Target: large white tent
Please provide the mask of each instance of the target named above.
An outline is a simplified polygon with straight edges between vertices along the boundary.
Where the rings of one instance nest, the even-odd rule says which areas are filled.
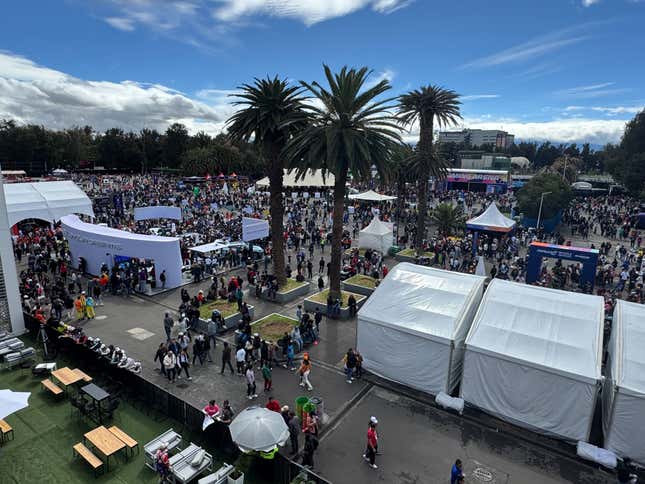
[[[485,278],[472,275],[435,269],[407,263],[400,263],[393,268],[358,313],[357,346],[363,358],[363,366],[377,375],[431,394],[442,392],[450,393],[457,385],[461,376],[463,356],[463,344],[482,296]]]
[[[296,170],[290,170],[284,169],[283,186],[286,188],[315,188],[317,187],[328,188],[334,187],[335,179],[334,175],[328,172],[323,176],[323,170],[310,170],[300,179],[296,179]],[[256,186],[261,187],[269,187],[270,184],[269,177],[265,177],[256,182]]]
[[[54,181],[50,182],[20,183],[4,184],[4,190],[10,227],[23,220],[32,218],[50,221],[58,221],[62,216],[74,213],[94,216],[91,201],[82,189],[72,181]]]
[[[372,190],[369,190],[363,193],[351,194],[347,198],[357,200],[378,202],[385,201],[390,201],[398,198],[395,196],[390,196],[378,193]]]
[[[393,245],[394,240],[393,235],[393,231],[391,225],[384,223],[376,215],[368,226],[367,226],[359,232],[359,247],[362,248],[377,250],[384,254],[386,254]]]
[[[488,287],[467,338],[461,394],[465,401],[498,417],[524,427],[572,440],[587,441],[591,427],[601,375],[603,325],[604,321],[604,301],[602,297],[551,289],[494,279]]]
[[[514,220],[503,215],[499,210],[495,202],[492,202],[484,212],[478,216],[468,220],[467,225],[468,229],[476,230],[502,232],[510,232],[516,224]]]
[[[623,457],[628,457],[645,465],[645,305],[618,300],[613,316],[612,335],[608,349],[609,357],[607,364],[608,373],[603,390],[603,427],[605,438],[605,448]]]

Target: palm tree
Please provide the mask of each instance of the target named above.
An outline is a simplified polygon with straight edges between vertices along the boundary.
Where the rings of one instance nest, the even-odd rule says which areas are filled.
[[[463,211],[460,207],[456,207],[450,204],[440,203],[434,210],[431,217],[441,235],[448,236],[452,234],[464,221]]]
[[[406,195],[406,184],[416,179],[413,172],[414,149],[409,144],[401,144],[392,151],[386,166],[386,175],[385,182],[390,185],[395,185],[397,200],[395,213],[397,222],[396,231],[396,242],[398,243],[399,226],[403,213]]]
[[[268,165],[270,200],[272,254],[274,272],[280,287],[286,283],[284,252],[283,223],[284,208],[283,201],[283,176],[285,165],[283,155],[283,151],[287,143],[292,136],[307,125],[307,113],[303,108],[302,87],[292,86],[286,81],[277,77],[262,79],[256,78],[254,84],[245,84],[239,87],[241,92],[232,95],[239,98],[232,104],[243,107],[227,120],[228,136],[234,142],[247,142],[253,138],[254,142],[259,148]]]
[[[410,126],[415,122],[419,122],[419,141],[416,148],[416,163],[418,167],[418,173],[417,208],[418,212],[415,242],[417,253],[421,252],[426,233],[427,199],[428,182],[431,175],[437,180],[445,179],[448,165],[433,147],[433,134],[435,120],[439,127],[455,124],[461,117],[459,96],[455,91],[432,85],[428,85],[400,96],[398,110],[401,123]]]
[[[392,99],[376,99],[391,88],[389,81],[383,80],[371,87],[365,86],[371,71],[364,67],[359,69],[344,67],[337,73],[333,74],[328,66],[324,64],[324,71],[329,88],[316,83],[300,82],[322,107],[309,106],[314,122],[293,138],[287,149],[290,165],[296,169],[300,178],[310,169],[321,169],[334,175],[335,179],[333,191],[334,195],[332,239],[330,269],[330,294],[332,298],[340,298],[340,271],[345,189],[349,172],[357,180],[368,179],[371,175],[371,166],[375,165],[381,177],[385,172],[385,165],[392,151],[400,142],[399,127],[390,112]]]

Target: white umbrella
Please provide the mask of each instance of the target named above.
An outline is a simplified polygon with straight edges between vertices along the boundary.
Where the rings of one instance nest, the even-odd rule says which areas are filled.
[[[28,400],[31,394],[30,392],[15,392],[8,390],[0,390],[0,420],[11,414],[28,406]]]
[[[289,430],[281,414],[258,406],[253,406],[245,409],[233,420],[229,427],[232,439],[243,452],[256,451],[269,452],[277,446],[283,446],[289,437]]]

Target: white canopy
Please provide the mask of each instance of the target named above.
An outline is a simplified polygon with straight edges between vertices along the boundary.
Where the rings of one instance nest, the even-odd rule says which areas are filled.
[[[377,193],[372,190],[367,191],[362,193],[352,194],[349,195],[349,198],[352,199],[367,201],[373,201],[377,202],[394,200],[398,197],[394,196],[390,196]]]
[[[360,231],[359,236],[359,247],[377,250],[384,254],[393,246],[393,232],[392,227],[381,221],[376,215],[370,223],[370,224]]]
[[[586,441],[589,434],[601,372],[602,336],[604,320],[604,302],[602,297],[544,288],[495,279],[488,287],[466,341],[466,352],[461,393],[466,401],[502,418],[523,426],[571,439]]]
[[[299,180],[296,180],[296,170],[289,171],[285,168],[283,179],[283,187],[288,188],[323,187],[333,187],[335,182],[335,178],[333,174],[327,172],[323,178],[323,170],[309,170],[303,178]],[[255,186],[262,187],[269,187],[270,184],[268,176],[257,181]]]
[[[516,224],[514,220],[503,215],[499,210],[495,202],[492,202],[486,210],[482,214],[467,221],[467,228],[477,230],[501,232],[510,232]]]
[[[464,341],[482,295],[485,278],[467,274],[447,271],[406,263],[400,263],[394,267],[359,311],[358,316],[358,348],[364,360],[364,366],[380,376],[435,395],[442,391],[450,393],[458,383],[461,375]]]
[[[94,214],[91,201],[82,189],[72,181],[54,181],[50,182],[20,183],[3,184],[10,226],[23,220],[32,218],[50,221],[57,221],[63,216],[75,213],[88,215],[93,217]]]
[[[607,364],[609,374],[603,389],[603,427],[605,435],[605,447],[623,457],[629,457],[645,465],[645,350],[645,305],[618,300],[613,316],[612,331],[612,338],[608,349],[609,357]]]
[[[269,236],[269,224],[268,220],[245,217],[243,217],[242,226],[242,239],[246,242],[265,238]]]
[[[201,245],[190,248],[190,251],[196,252],[200,253],[205,254],[217,251],[228,247],[227,245],[216,242],[212,242],[205,244]]]

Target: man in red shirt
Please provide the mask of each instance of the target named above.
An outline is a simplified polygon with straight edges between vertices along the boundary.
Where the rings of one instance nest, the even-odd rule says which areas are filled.
[[[378,467],[375,463],[375,459],[377,451],[378,445],[378,437],[377,433],[376,428],[378,421],[375,417],[371,417],[368,429],[367,436],[367,446],[366,453],[362,455],[369,463],[372,468],[377,469]]]
[[[269,396],[268,399],[268,403],[266,404],[266,408],[272,411],[274,411],[278,413],[281,413],[281,407],[279,402],[271,396]]]

